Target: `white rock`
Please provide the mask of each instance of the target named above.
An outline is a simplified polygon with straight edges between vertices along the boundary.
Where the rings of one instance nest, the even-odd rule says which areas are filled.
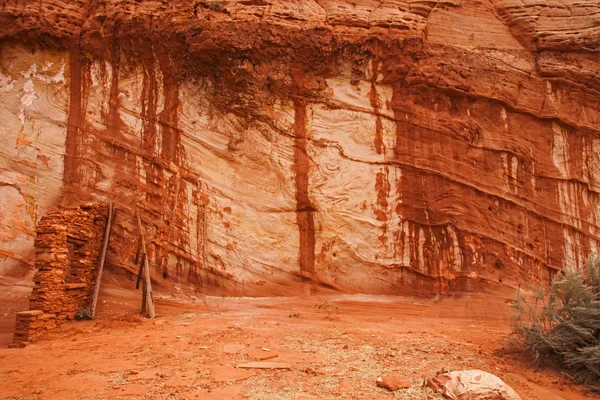
[[[489,373],[479,370],[465,370],[448,372],[438,375],[428,381],[428,385],[433,389],[444,394],[445,397],[454,400],[521,400],[520,396],[509,386],[498,377]]]

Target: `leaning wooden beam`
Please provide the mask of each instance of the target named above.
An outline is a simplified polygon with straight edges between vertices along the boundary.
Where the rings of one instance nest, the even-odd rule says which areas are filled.
[[[92,319],[94,318],[99,294],[101,280],[105,261],[106,253],[110,235],[114,213],[113,202],[111,201],[109,205],[109,213],[107,222],[102,250],[100,259],[98,269],[92,303],[91,309]]]
[[[146,313],[147,295],[147,288],[146,283],[147,282],[143,281],[142,298],[141,313],[144,314]]]
[[[137,276],[136,285],[136,289],[139,289],[139,287],[142,276],[144,269],[145,260],[146,256],[144,253],[142,256],[142,259],[139,265],[139,268]]]
[[[145,289],[144,291],[148,305],[148,318],[155,318],[155,313],[153,301],[152,290],[150,275],[150,271],[148,263],[148,259],[146,246],[140,214],[138,209],[136,207],[136,211],[138,226],[140,233],[142,248],[142,253],[144,265],[145,285]]]
[[[142,253],[142,258],[139,264],[139,268],[137,276],[136,285],[136,289],[139,289],[140,284],[144,268],[145,261],[146,255]],[[141,314],[145,314],[146,310],[147,294],[146,280],[143,281],[142,295],[142,299]],[[141,240],[140,238],[138,250],[142,249],[141,248]],[[139,251],[136,257],[136,264],[139,259]]]

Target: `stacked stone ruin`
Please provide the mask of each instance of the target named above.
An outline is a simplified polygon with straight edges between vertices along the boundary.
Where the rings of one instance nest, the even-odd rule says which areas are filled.
[[[108,214],[108,206],[103,204],[92,204],[79,207],[50,212],[40,220],[36,228],[36,237],[34,245],[36,250],[34,285],[30,299],[30,310],[17,313],[15,330],[12,347],[22,347],[36,339],[45,332],[55,328],[68,319],[73,319],[79,311],[89,309],[91,305],[97,268]]]

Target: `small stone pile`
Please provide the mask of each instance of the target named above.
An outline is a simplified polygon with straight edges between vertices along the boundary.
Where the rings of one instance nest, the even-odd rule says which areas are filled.
[[[47,314],[40,310],[31,310],[17,313],[16,318],[16,324],[12,344],[8,347],[24,347],[29,342],[33,340],[43,332],[50,330],[58,326],[56,320],[56,314]]]
[[[34,245],[36,249],[36,259],[35,264],[37,271],[33,278],[35,286],[30,297],[30,311],[18,312],[15,333],[11,347],[22,347],[46,331],[55,328],[67,319],[72,319],[80,309],[88,309],[91,304],[98,262],[108,215],[108,206],[103,204],[93,204],[79,207],[50,212],[40,220],[36,228],[36,237]]]

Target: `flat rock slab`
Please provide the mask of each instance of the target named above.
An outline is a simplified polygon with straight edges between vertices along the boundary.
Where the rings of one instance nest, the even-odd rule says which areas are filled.
[[[123,385],[118,388],[122,391],[117,395],[120,396],[143,396],[147,391],[147,385],[143,384],[130,384],[126,385]]]
[[[192,379],[187,379],[181,376],[177,376],[170,379],[165,382],[165,388],[176,388],[193,384],[194,380]]]
[[[247,398],[241,394],[243,387],[242,385],[235,385],[233,386],[227,386],[220,388],[216,388],[209,390],[211,391],[200,392],[200,398],[203,400],[225,400],[223,399],[232,400],[242,400]]]
[[[227,354],[235,354],[239,352],[245,348],[244,344],[240,344],[235,343],[231,344],[225,344],[223,347],[223,352]]]
[[[17,316],[18,315],[26,317],[31,317],[38,316],[43,314],[43,311],[39,310],[27,310],[29,311],[25,311],[17,312]]]
[[[156,369],[148,369],[150,370],[145,370],[138,373],[128,378],[128,380],[133,381],[135,381],[153,379],[157,378],[159,375],[160,371]]]
[[[410,388],[411,384],[410,380],[395,374],[391,374],[380,377],[376,381],[376,386],[384,388],[393,391],[400,389]]]
[[[276,352],[272,351],[267,351],[260,349],[252,349],[247,352],[248,357],[258,360],[266,360],[274,358],[280,355]]]
[[[255,361],[257,362],[251,362],[238,365],[237,368],[256,369],[291,369],[291,365],[287,363],[279,362]]]
[[[212,370],[210,377],[210,379],[214,382],[239,381],[244,380],[251,377],[256,375],[256,372],[252,371],[242,370],[234,368],[224,367],[220,367]]]

